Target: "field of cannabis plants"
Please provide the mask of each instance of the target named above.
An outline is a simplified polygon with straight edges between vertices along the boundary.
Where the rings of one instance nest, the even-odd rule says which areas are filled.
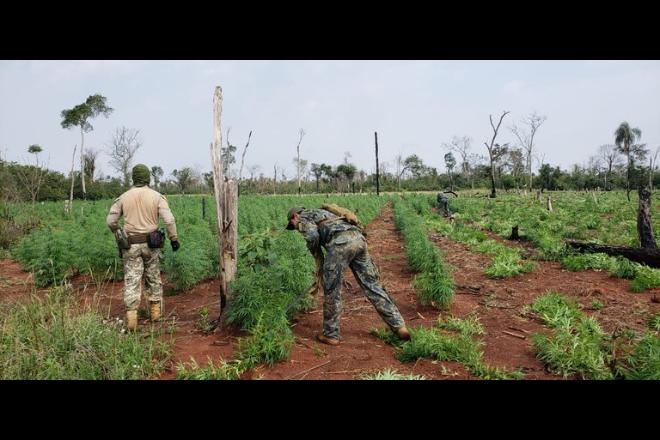
[[[314,262],[300,234],[284,230],[288,208],[300,205],[311,209],[329,201],[352,209],[365,225],[378,218],[376,236],[367,236],[379,267],[390,264],[385,276],[400,306],[404,306],[412,340],[402,343],[388,330],[378,330],[379,320],[362,323],[364,310],[377,318],[370,305],[347,308],[346,314],[356,319],[353,346],[380,347],[378,337],[394,347],[394,355],[377,369],[357,370],[352,378],[389,380],[436,378],[459,363],[467,378],[508,379],[556,377],[590,379],[658,379],[660,313],[651,296],[660,285],[660,271],[621,257],[574,253],[563,244],[568,237],[613,245],[638,246],[635,225],[636,199],[628,203],[624,193],[551,193],[553,210],[531,195],[501,194],[495,200],[466,192],[450,199],[451,219],[441,217],[435,209],[435,194],[411,194],[332,196],[241,196],[239,200],[239,250],[238,270],[224,319],[227,326],[241,332],[231,340],[231,355],[202,358],[179,357],[171,361],[178,338],[176,324],[145,327],[141,335],[125,335],[118,317],[91,307],[80,307],[73,281],[83,277],[110,284],[122,278],[122,265],[113,237],[104,222],[112,200],[78,202],[71,214],[63,214],[61,203],[1,206],[0,216],[21,232],[3,244],[4,254],[32,274],[35,294],[15,303],[0,303],[0,367],[3,378],[156,378],[168,369],[178,379],[239,379],[249,370],[276,369],[295,357],[302,372],[342,356],[343,346],[324,350],[315,345],[303,349],[313,351],[311,361],[292,356],[294,346],[301,347],[299,319],[307,319],[309,327],[320,329],[320,299],[307,293],[314,280]],[[197,285],[209,287],[218,274],[218,249],[213,198],[209,196],[174,196],[169,198],[182,248],[175,253],[166,245],[161,256],[167,297],[200,294]],[[208,334],[209,309],[203,306],[198,313],[202,322],[192,331],[201,338]],[[440,365],[436,370],[412,371],[421,358]],[[519,226],[522,242],[507,241],[513,226]],[[578,271],[590,271],[592,286],[585,286]],[[36,288],[50,289],[37,295]]]

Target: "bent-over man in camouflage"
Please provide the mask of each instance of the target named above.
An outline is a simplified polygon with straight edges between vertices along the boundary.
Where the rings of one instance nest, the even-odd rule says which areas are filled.
[[[446,195],[442,192],[437,193],[437,198],[438,208],[443,216],[446,217],[450,215],[451,213],[448,206],[448,199]]]
[[[147,235],[158,229],[158,220],[162,217],[174,252],[180,248],[177,239],[176,224],[165,197],[149,187],[150,179],[150,171],[146,165],[138,164],[132,170],[132,178],[134,186],[115,200],[107,217],[107,225],[114,234],[119,228],[119,218],[124,217],[124,229],[128,237],[130,248],[122,251],[124,266],[124,301],[127,308],[127,328],[134,331],[137,327],[137,311],[139,307],[141,298],[141,282],[144,274],[147,297],[150,304],[151,321],[155,321],[160,318],[162,309],[162,284],[160,276],[160,248],[150,248],[147,243]]]
[[[322,252],[321,245],[328,251],[321,270],[324,293],[323,318],[323,333],[316,336],[319,341],[332,345],[339,345],[340,337],[341,291],[343,271],[349,266],[366,295],[381,317],[400,338],[408,340],[410,336],[399,310],[379,281],[379,272],[368,252],[366,240],[358,227],[330,212],[323,209],[307,209],[300,207],[289,209],[287,229],[292,230],[296,229],[303,234],[310,252],[316,257]]]

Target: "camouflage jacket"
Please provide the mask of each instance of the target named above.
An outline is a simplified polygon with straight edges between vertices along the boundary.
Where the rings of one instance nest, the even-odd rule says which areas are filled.
[[[343,231],[354,230],[360,231],[358,227],[347,222],[330,212],[322,209],[305,209],[299,215],[297,228],[303,235],[306,241],[308,249],[313,253],[319,251],[321,246],[325,246],[334,238],[335,234]]]

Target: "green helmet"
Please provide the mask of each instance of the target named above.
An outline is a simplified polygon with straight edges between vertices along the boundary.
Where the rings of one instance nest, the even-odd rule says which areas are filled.
[[[304,210],[304,207],[293,207],[288,211],[287,218],[289,223],[288,224],[286,228],[286,229],[291,230],[295,229],[295,228],[290,222],[292,218],[295,214],[300,212]]]
[[[137,186],[149,185],[151,176],[150,170],[145,164],[139,164],[132,168],[132,176],[133,184]]]

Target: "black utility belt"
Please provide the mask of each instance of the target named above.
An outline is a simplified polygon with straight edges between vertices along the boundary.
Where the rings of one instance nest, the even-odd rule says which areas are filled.
[[[128,241],[130,245],[135,244],[147,243],[149,248],[163,248],[165,240],[165,235],[163,231],[159,230],[156,230],[149,233],[143,234],[136,234],[128,236]]]

